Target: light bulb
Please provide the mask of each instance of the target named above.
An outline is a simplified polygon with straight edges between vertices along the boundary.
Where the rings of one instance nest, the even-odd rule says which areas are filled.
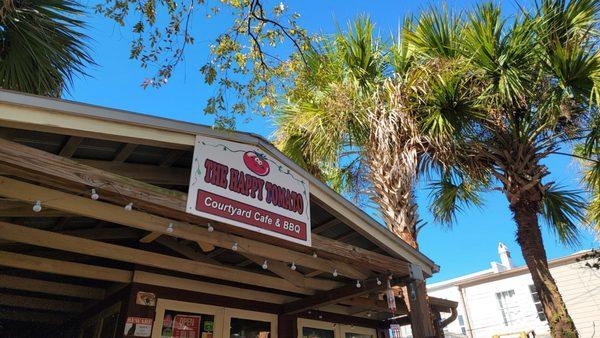
[[[313,252],[313,256],[312,254],[313,258],[317,258],[318,256],[316,252]]]
[[[129,203],[123,208],[127,211],[131,211],[133,207],[133,203],[131,202]]]
[[[36,213],[41,211],[42,210],[41,201],[37,200],[39,201],[36,201],[32,209]]]
[[[359,280],[357,280],[356,285],[357,288],[360,288],[361,286],[361,284]]]
[[[292,265],[290,266],[291,270],[296,270],[296,267],[295,262],[292,262]]]
[[[323,317],[320,313],[318,316],[319,319],[322,319]]]
[[[234,251],[237,251],[238,249],[238,243],[236,242],[235,241],[231,249]]]
[[[174,231],[173,227],[173,223],[169,223],[169,224],[166,230],[168,233],[172,233]]]
[[[265,271],[268,267],[268,263],[267,260],[265,260],[262,265],[262,267]]]
[[[370,312],[368,312],[367,315],[367,317],[370,317],[368,318],[372,317],[372,313]]]
[[[333,277],[337,277],[338,275],[337,269],[334,269],[333,274],[332,272]]]
[[[207,227],[208,232],[213,232],[214,230],[214,228],[211,223],[208,223],[208,229]]]
[[[379,285],[382,285],[382,283],[380,279],[378,278],[376,279],[377,285],[381,286]]]
[[[95,189],[91,189],[91,196],[90,196],[92,200],[97,200],[99,199],[99,195],[97,193]]]

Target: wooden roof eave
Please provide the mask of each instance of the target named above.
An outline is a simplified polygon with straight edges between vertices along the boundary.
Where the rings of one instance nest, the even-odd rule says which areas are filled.
[[[342,218],[348,225],[392,255],[420,266],[427,276],[438,271],[439,267],[424,255],[411,247],[379,224],[368,215],[306,172],[282,154],[266,140],[258,135],[240,132],[218,131],[210,127],[150,116],[84,104],[8,91],[0,90],[0,108],[3,112],[0,121],[3,125],[28,129],[57,132],[84,137],[97,137],[144,144],[175,147],[184,149],[193,147],[196,134],[200,134],[258,146],[266,150],[287,166],[301,173],[309,179],[311,186],[311,194],[338,217]]]

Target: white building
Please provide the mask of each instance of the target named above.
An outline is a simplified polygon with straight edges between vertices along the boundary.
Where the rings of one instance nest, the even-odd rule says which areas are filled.
[[[446,337],[484,337],[489,338],[495,335],[507,335],[501,337],[518,337],[518,333],[535,331],[536,337],[550,337],[549,328],[527,267],[514,267],[507,247],[500,242],[499,247],[500,263],[492,262],[489,269],[442,282],[432,284],[428,286],[428,295],[459,302],[457,319],[446,327]],[[584,251],[549,261],[550,270],[566,303],[568,311],[574,321],[581,338],[600,337],[600,271],[585,266],[585,261],[576,260],[590,251]]]

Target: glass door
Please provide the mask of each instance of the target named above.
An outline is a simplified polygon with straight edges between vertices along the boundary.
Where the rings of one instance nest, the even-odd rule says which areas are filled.
[[[156,310],[156,315],[152,331],[152,338],[222,338],[221,334],[223,326],[224,308],[214,306],[191,303],[162,299],[158,299]]]
[[[320,321],[298,318],[298,338],[337,338],[340,336],[336,333],[337,329],[336,326],[332,323]]]
[[[277,338],[277,316],[278,315],[251,311],[226,308],[225,311],[225,322],[229,325],[224,325],[222,338]]]
[[[362,327],[344,325],[340,325],[340,338],[377,338],[377,333],[375,329]]]
[[[377,338],[377,333],[375,329],[369,328],[346,325],[336,325],[335,323],[298,318],[298,337],[301,338]]]

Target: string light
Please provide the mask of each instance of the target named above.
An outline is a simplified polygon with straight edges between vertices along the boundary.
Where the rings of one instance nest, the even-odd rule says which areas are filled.
[[[99,195],[97,193],[95,189],[91,189],[91,196],[90,196],[92,200],[97,200],[99,199]]]
[[[337,277],[338,275],[337,269],[334,269],[333,274],[332,272],[333,277]]]
[[[359,280],[357,280],[356,285],[357,288],[360,288],[361,286],[361,284]]]
[[[238,243],[236,242],[235,241],[231,249],[234,251],[237,251],[238,249]]]
[[[41,211],[42,210],[41,201],[37,200],[34,205],[32,209],[36,213]]]
[[[123,208],[127,211],[131,211],[133,207],[133,203],[131,202],[129,203]]]
[[[368,318],[372,317],[372,313],[370,312],[368,312],[367,315],[367,317],[370,317]]]
[[[208,223],[208,232],[213,232],[214,230],[214,228],[211,223]]]
[[[378,286],[382,285],[382,283],[380,279],[378,277],[376,280]]]
[[[292,269],[290,270],[296,270],[296,267],[295,262],[292,262],[292,264],[290,268]]]
[[[265,258],[265,260],[262,265],[262,269],[266,270],[268,267],[268,262]]]
[[[173,227],[173,223],[169,223],[169,224],[166,230],[168,233],[172,233],[174,231]]]
[[[318,257],[316,252],[313,252],[313,256],[312,254],[313,258],[317,258]]]

